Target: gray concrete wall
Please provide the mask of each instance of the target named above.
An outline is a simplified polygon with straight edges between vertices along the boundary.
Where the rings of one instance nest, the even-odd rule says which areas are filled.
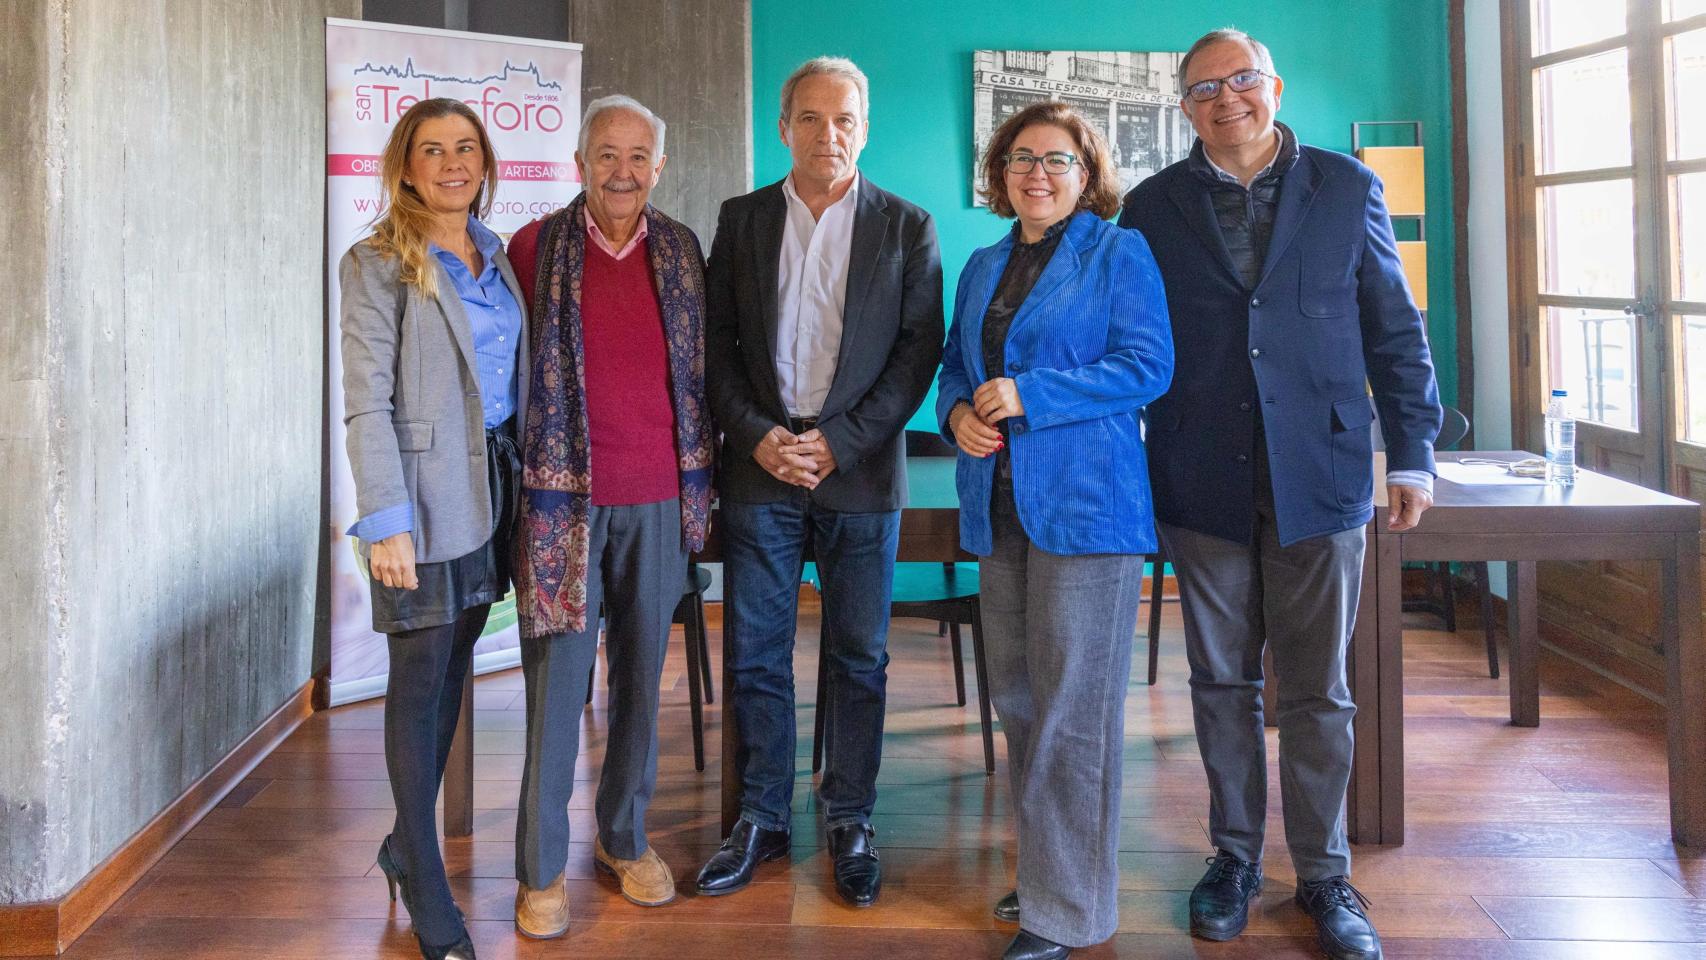
[[[60,42],[59,4],[31,1],[0,3],[0,36],[6,37],[6,55],[0,58],[0,88],[11,92],[0,108],[13,147],[0,152],[0,178],[10,185],[9,202],[0,205],[0,236],[6,237],[9,301],[0,314],[0,558],[0,621],[7,633],[0,641],[0,904],[20,899],[28,878],[42,878],[48,871],[54,760],[61,754],[63,723],[54,723],[45,701],[59,695],[61,687],[48,681],[59,673],[64,641],[61,577],[63,530],[55,517],[64,487],[51,442],[56,414],[52,386],[59,378],[60,363],[49,306],[50,272],[49,240],[55,207],[49,198],[50,117],[63,107],[50,93],[50,49]]]
[[[467,29],[477,32],[560,41],[569,39],[568,18],[568,0],[467,0]]]
[[[365,0],[362,7],[364,19],[370,21],[559,41],[568,39],[568,0]]]
[[[15,633],[0,684],[0,711],[17,711],[22,727],[0,712],[0,757],[8,803],[0,902],[44,900],[64,893],[239,743],[308,679],[313,638],[322,423],[324,106],[322,16],[356,16],[360,0],[128,0],[17,0],[3,5],[10,49],[19,34],[45,39],[8,89],[32,108],[23,128],[49,159],[39,189],[24,190],[23,229],[6,231],[12,248],[45,236],[43,259],[21,278],[40,285],[42,303],[5,328],[6,400],[34,373],[41,382],[43,414],[18,424],[11,401],[0,416],[1,491],[6,497],[0,605]],[[20,805],[43,812],[15,837],[11,814]],[[6,172],[32,164],[33,157],[13,153]]]
[[[750,191],[752,185],[751,16],[749,0],[570,0],[570,38],[583,44],[583,101],[618,92],[639,99],[666,121],[668,165],[651,201],[660,209],[695,229],[708,254],[721,201]]]
[[[667,121],[668,166],[652,200],[661,209],[695,229],[708,253],[720,202],[752,188],[751,17],[749,0],[367,0],[363,15],[370,20],[544,39],[569,39],[583,44],[583,103],[611,93],[623,93],[643,101]]]

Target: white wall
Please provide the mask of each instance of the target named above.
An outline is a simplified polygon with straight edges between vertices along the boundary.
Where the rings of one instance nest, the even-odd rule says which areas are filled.
[[[1465,48],[1467,101],[1468,181],[1457,186],[1468,191],[1467,237],[1473,356],[1475,439],[1478,449],[1508,449],[1513,446],[1510,389],[1509,315],[1506,250],[1503,87],[1499,0],[1465,0]],[[1504,564],[1490,564],[1491,587],[1498,596],[1506,596]]]
[[[1482,449],[1508,449],[1511,445],[1510,370],[1505,218],[1504,122],[1499,9],[1498,0],[1465,0],[1465,15],[1468,164],[1468,254],[1473,341],[1476,445]]]

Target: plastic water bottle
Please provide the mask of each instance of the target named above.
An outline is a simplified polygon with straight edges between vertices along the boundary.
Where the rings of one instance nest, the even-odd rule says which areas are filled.
[[[1551,391],[1551,399],[1545,413],[1545,454],[1547,465],[1547,478],[1550,483],[1573,484],[1575,477],[1575,420],[1568,410],[1567,391],[1556,389]]]

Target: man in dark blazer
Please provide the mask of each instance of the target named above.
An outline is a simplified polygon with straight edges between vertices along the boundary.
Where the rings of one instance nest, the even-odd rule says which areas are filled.
[[[925,397],[939,361],[944,334],[940,256],[930,215],[862,178],[856,164],[868,127],[868,83],[856,66],[843,58],[817,58],[799,67],[783,86],[779,131],[794,160],[785,180],[723,204],[707,273],[707,392],[723,438],[717,484],[725,574],[725,651],[732,678],[727,700],[738,722],[743,811],[735,829],[697,876],[700,893],[720,896],[746,887],[757,863],[787,854],[795,764],[795,714],[792,656],[802,559],[809,544],[821,574],[828,680],[824,773],[819,794],[828,829],[837,892],[860,907],[875,901],[882,881],[871,826],[885,709],[886,635],[900,512],[905,498],[904,425]]]
[[[1440,408],[1424,327],[1406,287],[1378,177],[1351,157],[1298,144],[1290,129],[1273,121],[1283,87],[1265,47],[1241,32],[1219,29],[1198,40],[1180,65],[1182,106],[1199,137],[1189,157],[1149,178],[1127,196],[1120,224],[1143,231],[1161,268],[1173,324],[1177,367],[1170,390],[1146,409],[1152,490],[1161,539],[1180,583],[1197,737],[1211,788],[1210,830],[1217,854],[1190,899],[1192,931],[1205,939],[1228,940],[1241,932],[1261,880],[1267,783],[1261,694],[1263,645],[1271,648],[1279,682],[1280,765],[1286,838],[1297,875],[1296,901],[1316,922],[1321,945],[1333,958],[1379,958],[1380,941],[1352,885],[1343,811],[1352,757],[1352,704],[1345,679],[1345,657],[1359,596],[1366,525],[1373,517],[1371,425],[1378,411],[1386,443],[1390,529],[1408,529],[1430,505]]]

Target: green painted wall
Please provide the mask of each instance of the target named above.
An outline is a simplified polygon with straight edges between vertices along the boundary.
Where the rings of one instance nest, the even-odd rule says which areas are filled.
[[[1443,399],[1456,402],[1456,321],[1452,295],[1449,65],[1445,0],[1338,0],[1334,2],[1227,0],[1214,4],[1057,0],[1017,3],[958,0],[850,0],[832,4],[777,0],[752,0],[755,184],[771,183],[786,174],[790,157],[776,134],[780,85],[799,62],[820,54],[848,55],[868,74],[872,86],[871,133],[860,167],[874,182],[932,211],[940,232],[949,312],[959,270],[974,249],[997,241],[1007,222],[971,205],[972,127],[971,56],[976,49],[1183,50],[1203,32],[1234,24],[1269,44],[1286,87],[1279,115],[1306,144],[1348,151],[1352,120],[1421,120],[1428,154],[1430,333]],[[926,415],[913,425],[930,426]]]

